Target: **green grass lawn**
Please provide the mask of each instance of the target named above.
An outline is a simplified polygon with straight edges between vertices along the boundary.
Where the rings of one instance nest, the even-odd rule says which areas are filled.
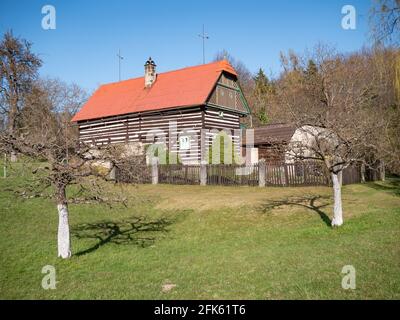
[[[68,260],[57,259],[56,245],[57,215],[53,201],[39,198],[22,199],[15,196],[9,187],[15,182],[12,177],[0,180],[0,298],[7,299],[258,299],[400,299],[400,185],[398,180],[362,185],[351,185],[343,188],[345,225],[337,230],[328,226],[332,208],[331,190],[325,187],[290,188],[216,187],[158,185],[128,186],[121,189],[130,200],[127,208],[116,206],[111,209],[100,205],[70,205],[73,257]],[[46,265],[56,266],[57,287],[54,291],[41,289],[42,269]],[[356,270],[356,290],[344,290],[341,286],[342,277],[341,270],[344,265],[353,265]],[[162,287],[167,284],[176,285],[166,293]]]

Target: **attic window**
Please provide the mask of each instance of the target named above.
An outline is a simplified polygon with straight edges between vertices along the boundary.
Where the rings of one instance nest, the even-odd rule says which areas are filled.
[[[219,113],[219,118],[224,118],[224,113],[225,112],[221,111]]]

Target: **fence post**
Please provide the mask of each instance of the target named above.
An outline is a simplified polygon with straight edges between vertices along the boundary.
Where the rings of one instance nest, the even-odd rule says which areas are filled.
[[[152,159],[151,157],[152,167],[152,184],[158,184],[159,177],[158,172],[158,159],[157,157],[153,157]]]
[[[205,186],[207,183],[207,167],[206,163],[202,161],[200,167],[200,185]]]
[[[284,174],[285,180],[284,182],[285,186],[289,186],[290,185],[289,181],[289,177],[287,163],[284,162],[283,164],[284,168]]]
[[[259,172],[258,170],[259,176],[259,187],[265,187],[266,181],[266,164],[264,160],[262,158],[259,162]]]

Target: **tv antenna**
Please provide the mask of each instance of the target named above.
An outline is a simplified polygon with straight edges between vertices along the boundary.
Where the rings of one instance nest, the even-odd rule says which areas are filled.
[[[117,56],[118,58],[118,67],[119,77],[119,81],[121,81],[121,60],[125,59],[123,58],[125,57],[121,56],[120,50],[119,48]]]
[[[209,38],[209,37],[205,32],[204,23],[202,29],[202,34],[197,35],[201,38],[202,38],[203,46],[203,64],[205,64],[205,40],[208,40]]]

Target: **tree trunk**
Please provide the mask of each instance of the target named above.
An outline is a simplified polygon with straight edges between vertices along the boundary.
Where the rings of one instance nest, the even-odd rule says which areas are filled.
[[[8,113],[8,119],[7,130],[9,134],[14,135],[16,132],[16,122],[18,110],[18,99],[17,97],[13,95],[10,99],[10,105],[11,103],[10,109]],[[17,154],[13,149],[10,154],[10,162],[14,163],[17,162]]]
[[[361,166],[361,183],[365,183],[366,181],[366,176],[365,178],[366,171],[366,167],[364,163],[362,163]]]
[[[343,223],[342,202],[341,191],[340,174],[338,174],[332,173],[332,180],[334,195],[334,211],[333,218],[331,224],[333,227],[336,226],[341,226]]]
[[[380,169],[379,171],[380,175],[380,179],[381,181],[385,181],[385,165],[383,160],[381,160],[380,163]]]
[[[64,259],[70,258],[71,256],[70,243],[70,235],[68,215],[68,208],[67,204],[63,203],[57,205],[58,212],[59,216],[58,235],[58,257],[60,257]]]
[[[66,196],[66,187],[64,183],[59,183],[61,184],[56,184],[57,198],[58,202],[57,206],[59,218],[58,233],[58,257],[66,259],[71,257],[70,240],[69,220],[68,217],[69,216],[68,207]]]

